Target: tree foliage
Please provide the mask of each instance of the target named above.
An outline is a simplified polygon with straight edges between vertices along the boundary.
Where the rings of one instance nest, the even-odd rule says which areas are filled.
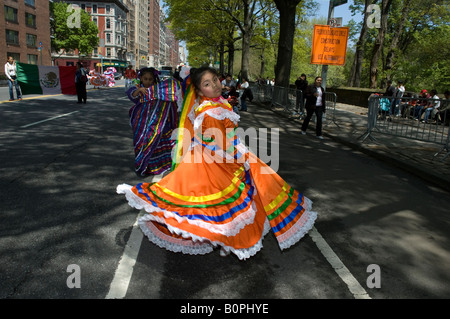
[[[83,10],[79,10],[80,24],[76,25],[71,24],[73,15],[79,13],[68,9],[68,4],[60,2],[50,2],[53,18],[50,22],[53,36],[51,40],[52,51],[57,52],[64,48],[65,51],[78,49],[79,54],[86,55],[90,55],[95,47],[97,47],[99,42],[97,25],[91,21],[90,15]]]
[[[388,13],[383,45],[380,49],[378,62],[372,66],[377,69],[376,82],[370,83],[370,72],[369,63],[373,59],[376,40],[380,33],[378,29],[368,29],[362,48],[363,55],[360,62],[361,72],[361,84],[356,86],[367,87],[371,86],[383,88],[387,80],[391,79],[395,82],[402,79],[407,90],[417,92],[424,88],[429,90],[434,88],[442,92],[450,87],[449,51],[448,40],[450,36],[450,14],[449,5],[443,0],[432,1],[426,0],[392,0]],[[364,14],[364,0],[354,0],[351,8],[354,14]],[[381,5],[381,0],[374,0],[375,3]],[[352,20],[353,30],[357,28]],[[363,30],[361,22],[359,29]],[[354,37],[359,32],[353,32]]]

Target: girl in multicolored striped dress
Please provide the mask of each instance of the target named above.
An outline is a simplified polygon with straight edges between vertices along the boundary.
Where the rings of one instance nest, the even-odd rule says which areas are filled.
[[[191,72],[191,84],[185,93],[184,103],[179,122],[177,145],[174,150],[174,163],[172,172],[156,183],[142,183],[133,187],[124,183],[117,187],[117,192],[125,195],[130,205],[137,209],[144,209],[147,213],[139,219],[139,225],[146,236],[155,244],[170,251],[188,254],[206,254],[219,247],[222,256],[232,253],[242,260],[255,255],[262,247],[262,240],[271,229],[281,249],[286,249],[296,243],[313,227],[317,214],[311,210],[312,202],[290,186],[267,165],[248,150],[240,141],[236,130],[239,117],[221,95],[222,91],[218,75],[215,69],[204,67]]]
[[[161,94],[156,94],[157,90],[154,86],[167,84],[168,80],[164,83],[160,83],[157,69],[151,68],[144,68],[139,71],[140,84],[131,87],[127,92],[128,98],[136,104],[129,110],[130,122],[133,132],[133,141],[135,156],[135,170],[137,175],[144,177],[151,175],[158,175],[170,170],[172,162],[171,157],[171,152],[175,143],[171,138],[172,133],[178,123],[178,118],[176,101],[161,98]],[[155,94],[149,96],[148,92],[151,87]]]

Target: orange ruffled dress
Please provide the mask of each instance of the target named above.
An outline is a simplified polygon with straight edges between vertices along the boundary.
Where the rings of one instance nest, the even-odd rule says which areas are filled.
[[[188,254],[205,254],[211,252],[216,247],[220,247],[227,252],[232,252],[241,260],[255,255],[262,247],[263,237],[272,229],[282,251],[300,240],[313,226],[317,214],[311,210],[311,201],[290,186],[267,165],[254,155],[240,141],[236,130],[239,118],[225,99],[221,98],[196,100],[185,117],[185,126],[192,129],[186,130],[184,140],[190,140],[189,147],[185,147],[182,159],[173,171],[156,183],[142,183],[133,187],[126,184],[118,185],[117,193],[125,194],[129,204],[137,209],[145,209],[146,214],[139,219],[139,225],[151,242],[170,251]]]

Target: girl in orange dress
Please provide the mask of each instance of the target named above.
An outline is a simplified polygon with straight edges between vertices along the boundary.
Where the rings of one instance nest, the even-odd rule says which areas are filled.
[[[271,229],[281,249],[286,249],[299,241],[313,226],[317,214],[311,210],[311,201],[290,186],[268,166],[248,150],[240,141],[236,131],[239,117],[221,95],[221,84],[216,70],[206,67],[192,71],[190,76],[191,84],[185,93],[184,104],[179,125],[177,145],[174,151],[172,172],[156,183],[143,183],[133,186],[124,184],[117,186],[117,192],[125,195],[130,205],[138,209],[145,209],[146,214],[139,219],[139,225],[146,236],[155,244],[170,251],[188,254],[205,254],[220,246],[220,255],[233,253],[240,259],[246,259],[256,254],[262,247],[262,240]]]

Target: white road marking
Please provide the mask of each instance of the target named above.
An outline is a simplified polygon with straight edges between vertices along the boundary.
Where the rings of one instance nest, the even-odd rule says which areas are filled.
[[[143,233],[140,229],[138,222],[139,218],[146,212],[143,209],[138,215],[135,222],[129,239],[125,247],[124,251],[120,260],[108,293],[104,299],[118,299],[125,298],[132,275],[134,266],[139,252],[143,237]],[[163,175],[154,175],[150,182],[150,183],[159,181]]]
[[[356,279],[335,253],[318,231],[314,226],[308,234],[316,244],[319,249],[323,255],[327,260],[335,271],[339,276],[346,284],[353,295],[355,299],[371,299],[371,298],[363,287],[359,283]]]
[[[127,243],[120,261],[115,273],[113,280],[111,283],[109,292],[105,298],[108,299],[114,299],[125,298],[131,278],[133,270],[140,248],[143,237],[143,234],[138,225],[138,219],[140,218],[140,214],[139,214],[134,225],[129,239]]]
[[[21,128],[26,128],[42,123],[56,119],[63,117],[68,116],[75,113],[79,112],[81,110],[76,110],[78,111],[75,111],[68,113],[57,116],[44,120],[40,121],[25,125],[21,126]]]

